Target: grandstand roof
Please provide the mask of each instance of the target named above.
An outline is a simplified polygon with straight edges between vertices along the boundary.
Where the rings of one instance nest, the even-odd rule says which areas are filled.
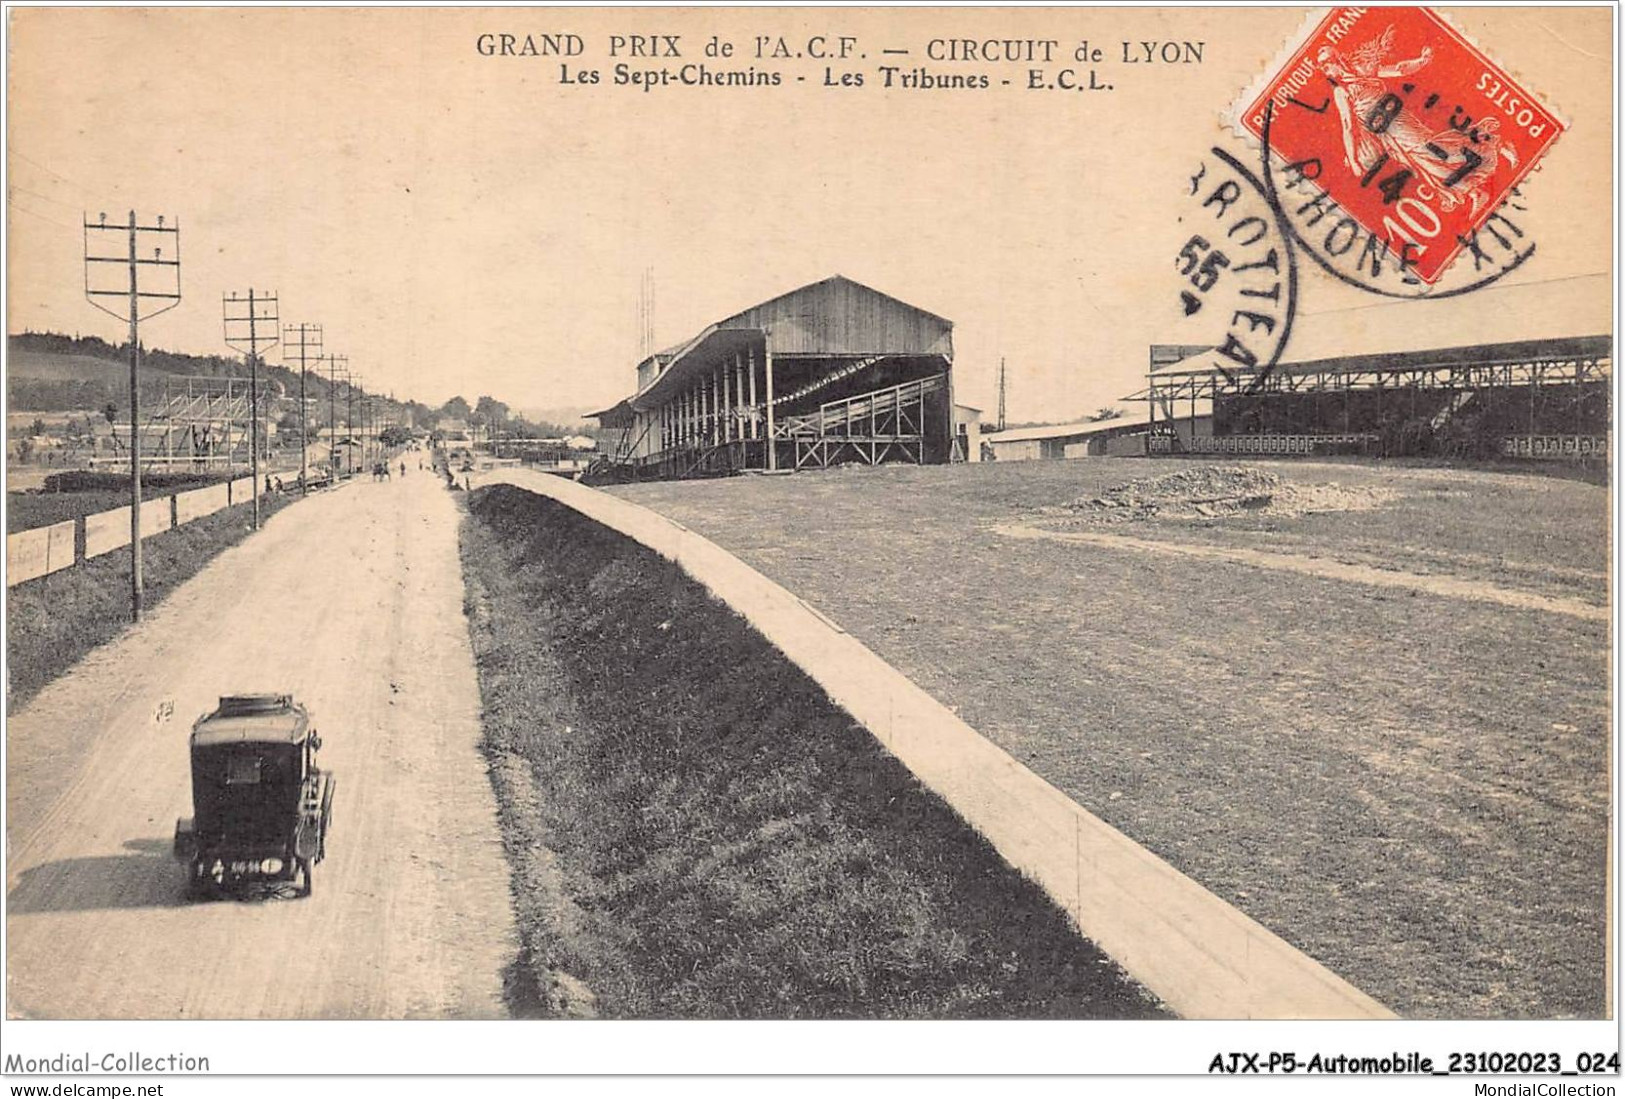
[[[1469,366],[1514,365],[1539,362],[1611,357],[1612,340],[1609,335],[1504,342],[1427,350],[1352,355],[1278,364],[1274,369],[1275,373],[1297,374],[1354,373],[1381,371],[1428,370],[1451,365]],[[1209,365],[1195,369],[1157,371],[1158,379],[1186,376],[1203,376],[1220,372],[1217,367]],[[1254,371],[1232,371],[1251,375]],[[1137,394],[1133,399],[1143,399],[1143,394]]]
[[[1127,428],[1142,428],[1148,426],[1150,419],[1149,412],[1137,412],[1107,420],[1018,428],[985,434],[983,438],[992,443],[1005,443],[1092,435]]]
[[[774,297],[713,323],[687,341],[655,356],[662,369],[628,400],[631,408],[641,410],[656,406],[680,391],[683,381],[705,374],[751,346],[765,344],[765,351],[777,357],[804,357],[888,355],[940,355],[952,358],[952,322],[839,274]]]

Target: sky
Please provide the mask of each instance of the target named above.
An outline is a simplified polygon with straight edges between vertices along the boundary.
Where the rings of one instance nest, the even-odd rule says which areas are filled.
[[[992,410],[1000,358],[1008,364],[1011,421],[1074,419],[1143,386],[1148,344],[1172,341],[1179,317],[1173,262],[1187,229],[1178,221],[1187,177],[1214,143],[1243,153],[1223,114],[1303,27],[1304,9],[619,9],[191,9],[14,9],[10,31],[7,330],[45,329],[122,339],[123,327],[84,301],[80,215],[164,214],[181,222],[184,303],[142,330],[146,344],[197,353],[222,352],[220,294],[252,287],[279,293],[283,322],[316,321],[369,387],[432,403],[489,393],[517,408],[606,407],[633,389],[643,271],[654,273],[656,346],[673,344],[745,306],[838,272],[954,321],[958,398]],[[1537,257],[1493,289],[1449,301],[1391,304],[1309,273],[1288,358],[1609,331],[1613,301],[1610,9],[1444,9],[1492,58],[1536,91],[1571,124],[1525,187]],[[768,70],[773,62],[699,56],[713,33],[747,54],[756,36],[852,35],[869,58],[832,69],[865,73],[865,87],[824,87],[822,63],[789,62],[783,87],[639,89],[611,86],[610,34],[681,34],[682,61],[628,61],[635,69],[687,62]],[[1027,64],[961,65],[922,58],[932,38],[1055,38],[1068,53],[1085,38],[1114,60],[1097,68],[1112,92],[1026,91]],[[479,34],[579,33],[587,51],[571,65],[603,73],[599,86],[561,85],[558,58],[481,56]],[[884,47],[938,73],[989,73],[1016,85],[979,91],[875,88]],[[1201,42],[1201,64],[1121,65],[1121,42]]]

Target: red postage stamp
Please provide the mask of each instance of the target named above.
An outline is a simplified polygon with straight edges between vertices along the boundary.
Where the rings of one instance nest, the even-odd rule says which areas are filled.
[[[1238,121],[1257,138],[1264,140],[1266,108],[1271,107],[1267,139],[1272,154],[1309,179],[1378,240],[1386,242],[1400,264],[1430,285],[1436,281],[1566,127],[1564,122],[1444,20],[1425,8],[1341,8],[1327,15],[1243,109]]]

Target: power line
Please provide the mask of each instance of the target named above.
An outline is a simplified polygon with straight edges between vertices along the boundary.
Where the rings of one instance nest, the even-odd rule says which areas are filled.
[[[16,148],[14,144],[9,144],[8,152],[19,159],[53,176],[62,182],[75,187],[79,186],[78,182],[64,175],[39,161],[28,156]]]
[[[60,228],[69,229],[79,227],[72,223],[61,221],[20,205],[14,201],[9,205],[12,211],[26,214],[38,220]]]
[[[82,210],[82,205],[77,203],[68,203],[18,185],[13,182],[8,182],[8,187],[11,192],[19,192],[63,207],[69,210]]]

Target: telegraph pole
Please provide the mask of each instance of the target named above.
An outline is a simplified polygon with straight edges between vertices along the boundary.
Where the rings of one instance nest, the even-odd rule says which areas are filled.
[[[306,383],[307,373],[307,361],[320,362],[322,346],[322,326],[318,324],[301,323],[286,326],[283,343],[284,349],[284,362],[290,353],[297,349],[300,366],[300,428],[301,450],[300,477],[301,496],[308,494],[308,437]]]
[[[179,225],[165,226],[162,214],[150,225],[139,224],[135,211],[130,210],[127,225],[108,224],[105,212],[93,224],[86,214],[83,220],[86,297],[93,306],[128,323],[130,404],[131,619],[139,623],[143,615],[143,577],[142,573],[139,368],[139,322],[175,308],[180,301]],[[122,256],[93,248],[90,233],[127,233],[127,253]],[[102,273],[121,267],[126,271],[123,286],[110,286]],[[160,289],[142,289],[142,268],[149,268]],[[143,298],[169,303],[143,314]],[[167,240],[173,244],[173,258],[163,258],[163,244]],[[142,246],[152,241],[152,258],[138,255]],[[102,304],[97,298],[107,298],[122,303],[117,308]],[[98,243],[110,239],[98,235]]]
[[[259,398],[257,371],[260,349],[274,346],[280,340],[280,326],[276,293],[258,293],[251,288],[245,297],[234,291],[223,296],[224,343],[246,354],[250,371],[251,466],[253,513],[252,525],[255,530],[260,528],[259,431]]]
[[[338,456],[336,426],[336,389],[338,374],[342,369],[347,376],[348,355],[327,355],[329,375],[330,431],[330,473],[335,484],[338,478]]]
[[[354,458],[355,436],[354,403],[354,392],[355,384],[352,376],[346,373],[346,382],[347,436],[350,444],[346,449],[346,456],[349,473],[353,476],[355,471]]]
[[[1006,429],[1006,376],[1005,359],[1001,356],[999,372],[998,393],[997,430],[1002,431]]]

